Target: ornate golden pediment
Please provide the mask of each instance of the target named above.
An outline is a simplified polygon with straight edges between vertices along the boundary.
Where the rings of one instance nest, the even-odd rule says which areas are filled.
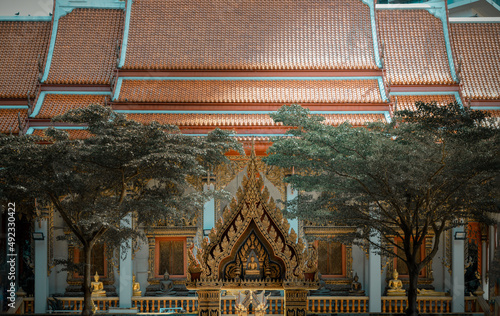
[[[247,168],[247,174],[237,192],[236,197],[224,211],[222,217],[216,224],[209,234],[209,239],[205,238],[200,247],[196,249],[196,258],[193,252],[194,246],[189,250],[188,287],[194,289],[235,288],[259,286],[269,286],[273,288],[292,288],[296,287],[317,288],[317,254],[314,248],[306,249],[305,243],[300,237],[297,241],[297,235],[293,229],[289,232],[290,226],[287,220],[276,206],[257,169],[257,161],[253,149]]]

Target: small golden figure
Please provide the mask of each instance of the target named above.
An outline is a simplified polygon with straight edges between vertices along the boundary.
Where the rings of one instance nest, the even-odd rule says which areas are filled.
[[[247,261],[247,267],[245,273],[247,275],[258,275],[260,274],[260,270],[259,269],[258,264],[255,260],[255,257],[253,256],[249,257],[250,261]]]
[[[136,277],[134,274],[132,279],[133,283],[133,296],[142,296],[142,291],[140,291],[140,283],[136,281]]]
[[[236,311],[238,316],[246,316],[248,315],[248,311],[246,307],[242,304],[240,303],[236,305]]]
[[[447,296],[448,294],[449,293],[443,292],[438,292],[433,290],[421,289],[417,289],[417,291],[418,295],[423,296]]]
[[[103,283],[99,281],[99,276],[96,270],[96,274],[94,276],[95,282],[92,282],[91,285],[92,291],[91,295],[94,297],[102,297],[106,296],[106,292],[104,289]]]
[[[392,296],[400,296],[405,295],[405,291],[403,287],[402,281],[398,279],[399,274],[398,274],[397,270],[394,270],[392,275],[393,279],[390,280],[388,284],[387,295]]]

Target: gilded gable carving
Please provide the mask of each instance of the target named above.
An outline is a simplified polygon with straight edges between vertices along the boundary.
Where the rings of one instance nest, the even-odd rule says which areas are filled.
[[[274,288],[280,288],[297,285],[314,288],[317,284],[317,253],[314,248],[306,249],[305,243],[300,237],[297,241],[297,233],[292,229],[289,233],[290,225],[270,196],[258,168],[255,154],[253,150],[247,166],[247,173],[237,191],[236,196],[225,209],[221,217],[209,234],[202,242],[199,248],[192,247],[189,251],[188,288],[198,289],[203,288],[236,288],[244,286],[270,285]]]

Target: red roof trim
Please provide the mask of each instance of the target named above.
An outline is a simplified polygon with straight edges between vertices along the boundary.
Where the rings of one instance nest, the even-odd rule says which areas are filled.
[[[284,104],[278,103],[226,103],[222,104],[204,103],[169,103],[171,104],[145,103],[135,104],[128,102],[113,102],[112,105],[113,110],[123,110],[164,111],[242,111],[276,111]],[[389,103],[354,104],[341,103],[329,104],[321,104],[301,103],[302,106],[308,108],[312,111],[350,111],[354,112],[359,111],[389,111]]]
[[[171,70],[167,71],[163,70],[126,70],[119,70],[118,77],[257,77],[295,77],[299,76],[306,77],[365,77],[382,76],[382,70],[380,69],[367,70],[363,69],[339,70],[257,70],[253,71],[243,70]]]

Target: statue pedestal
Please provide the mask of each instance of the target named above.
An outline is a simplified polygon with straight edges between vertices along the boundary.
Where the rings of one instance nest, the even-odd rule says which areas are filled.
[[[387,296],[406,296],[406,292],[404,291],[400,291],[402,292],[387,292]]]
[[[116,308],[109,308],[108,311],[109,314],[136,314],[138,313],[138,309],[136,308],[118,308],[114,307]]]
[[[307,298],[308,290],[285,290],[285,315],[290,316],[306,316],[307,312]]]
[[[220,290],[198,290],[198,311],[199,309],[198,315],[203,316],[220,316]]]
[[[258,273],[254,274],[245,274],[244,279],[247,280],[260,280],[261,278],[260,272],[258,270]]]

